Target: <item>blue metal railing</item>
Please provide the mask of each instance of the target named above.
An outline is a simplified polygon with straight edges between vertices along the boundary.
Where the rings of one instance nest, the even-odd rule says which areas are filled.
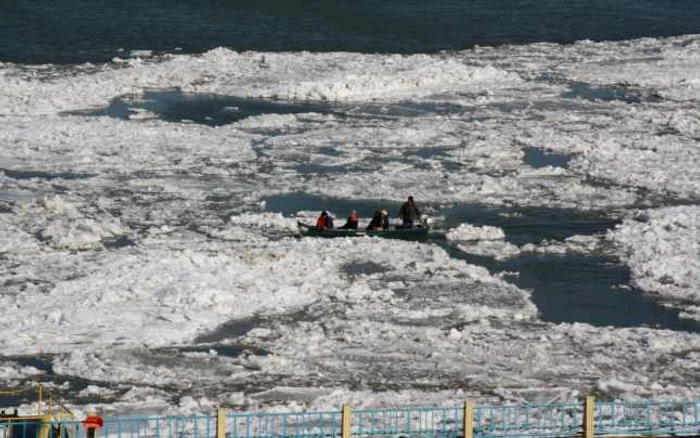
[[[572,404],[515,405],[487,406],[477,406],[474,410],[474,431],[476,436],[489,437],[511,437],[528,436],[535,437],[580,435],[582,431],[583,419],[583,405],[570,403]]]
[[[488,437],[518,437],[522,436],[539,437],[556,436],[558,437],[580,435],[582,431],[583,417],[583,406],[579,404],[544,404],[542,405],[524,405],[476,406],[474,412],[474,422],[475,436]]]
[[[216,416],[172,416],[170,417],[104,417],[104,425],[96,435],[101,438],[216,438]],[[0,423],[0,438],[82,438],[87,438],[87,431],[79,421],[67,421],[54,421],[47,424],[49,430],[60,430],[61,434],[50,434],[46,437],[36,433],[38,429],[36,422],[12,422],[11,428]]]
[[[659,435],[663,434],[686,435],[700,435],[700,417],[698,416],[700,405],[700,401],[653,401],[600,402],[595,404],[595,434]]]
[[[593,409],[594,435],[700,435],[700,401],[597,401]],[[584,404],[565,404],[517,405],[478,405],[473,407],[473,432],[475,438],[558,437],[581,436],[584,419]],[[460,438],[464,436],[464,406],[423,408],[413,407],[353,410],[350,431],[352,437],[388,436],[393,437]],[[239,413],[228,411],[225,416],[226,438],[339,438],[342,434],[342,415],[341,411],[286,413]],[[217,438],[217,416],[156,417],[124,417],[104,418],[104,425],[97,434],[97,438]],[[0,438],[88,438],[86,429],[79,421],[55,421],[44,423],[0,420]]]
[[[216,434],[216,416],[178,416],[176,417],[148,417],[104,418],[104,426],[99,433],[100,437],[128,438],[213,438]],[[75,438],[87,438],[84,434]]]
[[[360,436],[383,435],[423,436],[450,437],[463,436],[462,424],[463,418],[463,407],[449,407],[447,408],[409,408],[387,409],[359,409],[353,411],[351,433],[353,437]]]
[[[228,413],[226,417],[227,429],[226,427],[227,438],[263,438],[282,437],[311,438],[334,437],[340,435],[342,414],[338,411],[327,412],[279,413]]]

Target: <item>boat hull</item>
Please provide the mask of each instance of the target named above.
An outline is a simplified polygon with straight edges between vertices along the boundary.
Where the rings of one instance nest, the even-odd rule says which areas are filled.
[[[302,236],[311,237],[336,238],[337,237],[377,237],[390,239],[413,240],[422,240],[427,238],[429,234],[429,229],[422,227],[407,229],[373,230],[368,230],[362,229],[352,230],[333,228],[334,229],[321,228],[298,222],[299,231]]]

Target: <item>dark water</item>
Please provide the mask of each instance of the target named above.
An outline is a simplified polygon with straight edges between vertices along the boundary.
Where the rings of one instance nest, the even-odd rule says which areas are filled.
[[[538,148],[532,147],[528,147],[524,149],[525,156],[524,157],[525,164],[526,163],[533,167],[538,168],[549,166],[567,168],[568,166],[568,162],[573,158],[570,155],[558,154]]]
[[[598,213],[579,212],[574,210],[533,207],[498,207],[484,206],[477,204],[464,204],[446,208],[440,213],[446,216],[445,226],[450,228],[466,222],[476,226],[494,226],[504,229],[506,236],[505,240],[516,245],[521,245],[529,243],[539,243],[545,240],[551,240],[562,241],[567,238],[576,235],[590,235],[602,233],[619,223],[618,219]]]
[[[72,114],[80,114],[94,116],[106,116],[123,119],[127,119],[139,110],[147,110],[155,114],[162,120],[176,122],[187,120],[211,126],[219,126],[238,121],[251,116],[266,114],[293,114],[311,112],[324,114],[333,112],[328,104],[302,103],[240,98],[239,97],[184,93],[176,90],[159,90],[157,91],[147,91],[140,95],[118,97],[111,100],[108,106],[100,109],[81,111],[73,111]]]
[[[6,387],[2,389],[7,392],[0,393],[0,408],[4,409],[11,408],[15,408],[20,405],[34,403],[38,400],[38,388],[36,384],[38,381],[47,382],[49,381],[58,388],[69,386],[76,393],[86,388],[91,384],[96,384],[97,382],[84,379],[80,377],[56,374],[53,368],[52,362],[53,356],[49,355],[37,355],[35,356],[0,356],[0,361],[7,362],[13,362],[20,366],[27,367],[33,367],[41,372],[40,377],[33,376],[18,381],[16,386],[12,386],[13,390]],[[44,388],[44,403],[47,403],[50,395],[48,388]],[[53,394],[58,396],[61,390],[55,389]],[[100,401],[95,398],[95,402]]]
[[[327,210],[333,213],[339,218],[343,218],[350,214],[351,210],[356,210],[360,217],[368,218],[372,216],[375,210],[382,208],[387,209],[391,217],[396,217],[403,201],[397,200],[349,200],[330,198],[325,198],[313,195],[302,193],[291,193],[269,196],[262,199],[265,201],[265,209],[269,211],[281,213],[285,215],[293,215],[300,211],[318,211]]]
[[[531,207],[519,207],[495,206],[480,204],[463,204],[446,206],[423,204],[419,206],[431,216],[444,216],[445,220],[440,227],[452,228],[466,222],[476,226],[495,226],[505,229],[507,241],[519,246],[528,243],[539,243],[545,239],[561,241],[575,235],[589,235],[604,232],[621,222],[618,219],[598,213],[579,212],[574,210]],[[298,211],[330,211],[340,218],[345,218],[354,208],[362,219],[370,218],[376,209],[382,208],[387,210],[391,218],[396,220],[400,207],[404,200],[398,198],[373,200],[328,198],[302,193],[290,193],[264,197],[266,210],[294,216]]]
[[[136,246],[136,242],[129,238],[125,236],[120,236],[110,240],[103,241],[103,247],[110,249],[116,249],[129,247]]]
[[[431,241],[444,248],[454,257],[463,259],[472,264],[484,266],[493,273],[518,272],[516,276],[508,276],[509,281],[524,289],[532,291],[532,298],[543,320],[556,323],[569,322],[582,322],[597,326],[634,327],[645,326],[681,331],[700,331],[698,322],[680,319],[678,310],[669,309],[657,303],[630,285],[631,281],[629,268],[613,257],[597,254],[586,255],[576,254],[525,254],[500,262],[489,257],[469,255],[441,238]],[[464,222],[479,226],[497,226],[504,230],[506,241],[519,246],[529,243],[539,243],[545,240],[561,242],[574,235],[600,235],[620,222],[617,218],[600,213],[584,213],[573,210],[547,208],[499,207],[477,204],[461,204],[447,207],[424,205],[425,209],[445,217],[444,228],[453,228]],[[342,217],[354,208],[365,218],[378,207],[387,208],[390,213],[398,211],[401,202],[396,200],[342,200],[297,193],[265,197],[267,210],[290,215],[302,210],[330,210]],[[379,267],[370,265],[349,266],[349,274],[356,275],[366,269],[371,272]]]
[[[523,245],[529,243],[539,243],[545,240],[554,240],[561,241],[575,235],[588,235],[602,233],[620,223],[618,219],[597,213],[589,213],[572,210],[534,207],[519,207],[495,206],[480,204],[463,204],[447,206],[431,205],[423,203],[419,206],[431,216],[445,216],[444,222],[440,226],[448,229],[467,223],[477,226],[494,226],[504,229],[507,241],[516,245]],[[359,199],[351,200],[321,197],[304,193],[287,193],[289,194],[274,195],[263,198],[266,210],[294,216],[298,211],[318,211],[327,210],[344,219],[354,208],[362,218],[369,219],[378,208],[386,209],[393,220],[397,220],[399,210],[404,200],[398,199],[363,200]]]
[[[627,103],[638,103],[642,101],[642,97],[637,94],[630,91],[621,86],[596,86],[580,82],[569,85],[569,90],[562,95],[562,97],[574,99],[579,98],[592,101],[619,101]]]
[[[498,266],[499,270],[527,273],[525,275],[510,277],[509,281],[522,288],[534,291],[532,297],[541,314],[549,321],[556,323],[565,322],[585,322],[597,326],[635,327],[642,326],[661,328],[682,331],[700,331],[700,325],[695,321],[678,319],[679,311],[667,308],[642,295],[642,291],[627,286],[630,281],[629,268],[610,256],[572,255],[530,255],[520,256]]]
[[[238,50],[277,51],[345,51],[415,53],[468,48],[477,45],[515,44],[545,41],[567,43],[582,39],[607,40],[700,33],[700,2],[692,0],[445,0],[438,2],[419,0],[142,0],[3,0],[0,5],[0,60],[23,63],[53,63],[103,62],[132,50],[198,53],[214,47],[223,46]]]
[[[219,126],[242,120],[248,117],[269,114],[294,114],[307,113],[332,114],[341,118],[363,118],[367,119],[423,116],[427,114],[440,115],[464,113],[464,109],[454,105],[434,105],[409,101],[403,101],[396,104],[352,104],[270,100],[201,93],[187,93],[174,89],[154,89],[138,94],[120,96],[112,99],[106,107],[94,109],[71,111],[65,113],[92,116],[105,116],[122,119],[126,119],[145,110],[162,120],[172,122],[189,121],[210,126]],[[422,156],[439,154],[441,150],[425,149]]]
[[[4,173],[7,177],[20,180],[25,179],[44,179],[48,180],[57,179],[64,179],[68,180],[85,179],[91,177],[91,174],[71,173],[52,173],[40,171],[28,170],[21,170],[1,169],[0,167],[0,173]]]
[[[256,317],[230,321],[222,325],[212,332],[201,336],[195,339],[194,342],[198,344],[201,343],[211,343],[220,342],[227,339],[242,336],[258,325],[259,321]]]

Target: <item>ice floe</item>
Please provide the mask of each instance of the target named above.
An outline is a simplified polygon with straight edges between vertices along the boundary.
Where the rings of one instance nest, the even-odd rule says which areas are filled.
[[[492,272],[478,258],[497,262],[527,255],[617,255],[631,268],[634,289],[681,311],[681,317],[698,318],[697,201],[700,197],[698,138],[700,131],[697,35],[613,43],[541,44],[487,48],[431,55],[331,53],[238,53],[221,47],[199,55],[157,55],[142,51],[105,65],[65,67],[0,64],[0,305],[5,311],[0,326],[4,379],[17,383],[41,373],[23,365],[18,357],[44,355],[51,366],[41,377],[66,376],[91,381],[88,386],[69,381],[57,390],[76,390],[106,411],[120,413],[185,413],[208,411],[221,404],[260,409],[325,409],[349,400],[359,406],[457,403],[466,398],[537,403],[570,400],[593,390],[605,397],[695,397],[699,334],[648,327],[619,328],[543,321],[530,292],[507,281],[514,273]],[[515,244],[501,225],[471,225],[469,217],[445,218],[447,241],[405,242],[368,238],[321,240],[295,236],[296,220],[314,220],[314,199],[341,218],[353,208],[391,205],[392,212],[410,194],[429,212],[441,217],[454,205],[510,206],[513,220],[521,207],[568,209],[618,217],[623,223],[608,233],[580,234]],[[274,104],[227,123],[225,98],[296,105],[291,113],[275,110]],[[158,101],[159,97],[196,98],[198,118],[179,108],[181,101]],[[561,159],[538,164],[532,151],[544,151]],[[284,209],[264,200],[287,195]]]

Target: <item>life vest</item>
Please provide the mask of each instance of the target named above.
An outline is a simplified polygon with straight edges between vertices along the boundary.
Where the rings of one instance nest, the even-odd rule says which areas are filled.
[[[355,212],[354,212],[350,214],[349,219],[350,221],[355,222],[359,222],[359,215]]]
[[[321,215],[317,220],[316,225],[316,227],[322,228],[326,228],[328,224],[327,222],[327,218],[325,215]]]

